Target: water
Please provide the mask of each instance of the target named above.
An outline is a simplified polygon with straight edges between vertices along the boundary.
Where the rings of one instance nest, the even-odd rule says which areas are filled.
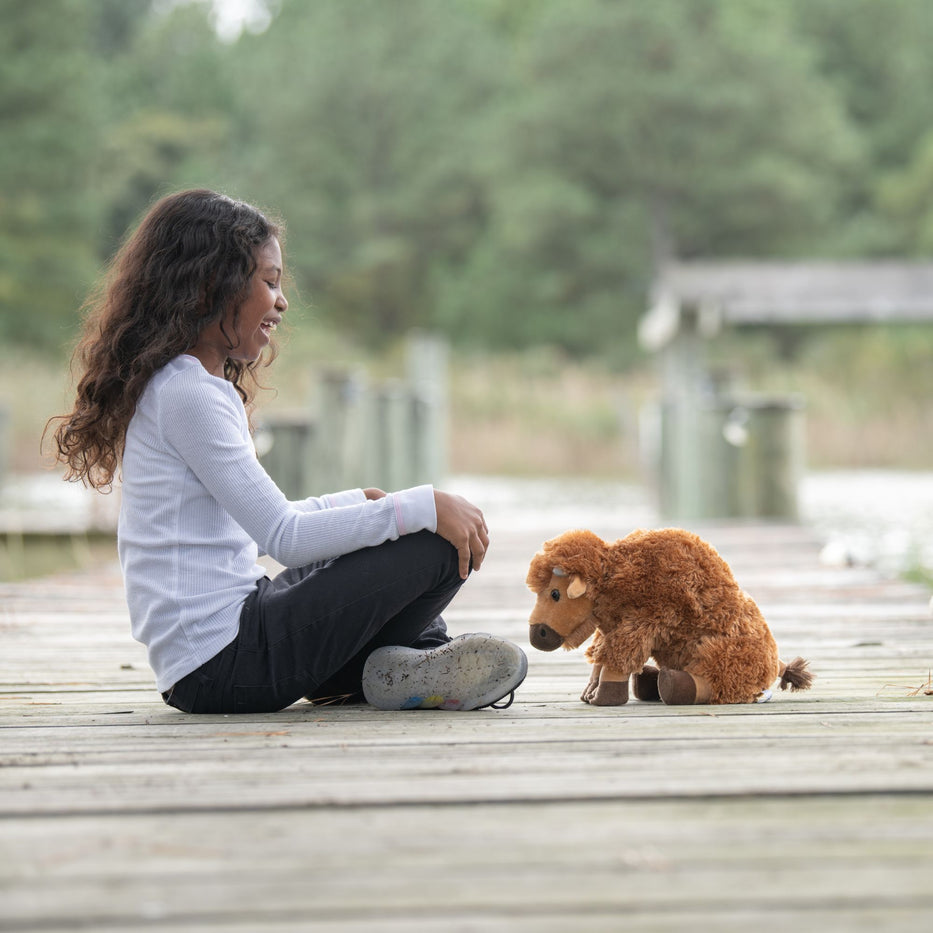
[[[917,568],[933,574],[933,472],[840,471],[807,474],[798,493],[801,522],[813,528],[824,545],[821,556],[824,563],[872,566],[891,577]],[[448,485],[451,491],[459,492],[479,504],[491,521],[532,526],[540,523],[539,513],[546,508],[549,522],[556,528],[585,527],[610,536],[623,534],[625,528],[656,526],[659,521],[652,496],[638,485],[558,479],[528,480],[481,477],[456,477]]]
[[[850,563],[873,566],[891,576],[917,569],[933,574],[933,473],[893,471],[839,471],[809,474],[802,483],[799,493],[801,520],[815,529],[825,544],[823,555],[826,563]]]
[[[119,507],[119,494],[102,495],[75,483],[66,483],[54,472],[43,473],[10,475],[0,488],[0,532],[37,532],[53,534],[66,534],[94,531],[106,532],[115,530]]]

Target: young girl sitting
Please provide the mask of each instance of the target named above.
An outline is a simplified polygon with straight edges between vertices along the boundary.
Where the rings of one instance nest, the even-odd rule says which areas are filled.
[[[388,494],[378,489],[356,489],[289,502],[257,461],[247,416],[256,387],[255,370],[288,306],[283,290],[282,228],[251,206],[205,189],[169,195],[154,205],[114,258],[109,274],[91,300],[76,358],[83,370],[73,411],[62,418],[54,436],[59,459],[67,465],[66,477],[106,491],[120,475],[122,495],[117,541],[134,637],[145,645],[164,702],[190,713],[247,713],[279,710],[301,699],[365,699],[382,709],[437,708],[466,710],[494,705],[523,682],[528,662],[519,647],[488,635],[466,635],[450,640],[440,615],[470,573],[481,566],[490,539],[482,513],[465,499],[424,486]],[[271,580],[256,560],[262,551],[287,568]]]

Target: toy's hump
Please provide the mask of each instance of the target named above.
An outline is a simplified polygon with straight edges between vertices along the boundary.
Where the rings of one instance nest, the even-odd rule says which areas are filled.
[[[656,529],[637,529],[614,543],[618,545],[641,545],[653,543],[668,542],[675,540],[679,540],[684,543],[711,547],[706,542],[694,533],[680,527],[669,527]]]
[[[597,546],[603,546],[607,543],[592,531],[585,529],[573,529],[567,531],[556,537],[546,542],[546,546],[571,546],[575,545],[592,547]]]

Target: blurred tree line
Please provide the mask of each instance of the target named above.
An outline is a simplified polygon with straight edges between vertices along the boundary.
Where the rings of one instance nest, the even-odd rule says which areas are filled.
[[[287,220],[289,265],[303,303],[318,317],[376,343],[416,325],[440,329],[462,344],[500,348],[550,342],[578,355],[613,347],[617,354],[635,354],[633,332],[654,267],[667,256],[851,257],[932,255],[933,245],[933,5],[927,0],[284,0],[256,0],[264,29],[220,39],[208,0],[0,0],[0,328],[4,341],[57,349],[71,339],[81,299],[125,232],[154,197],[183,186],[209,186],[264,206]]]

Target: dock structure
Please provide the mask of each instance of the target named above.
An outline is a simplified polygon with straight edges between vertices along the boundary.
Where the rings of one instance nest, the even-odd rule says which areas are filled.
[[[804,476],[806,464],[805,399],[799,396],[774,396],[748,391],[728,368],[713,371],[707,358],[710,341],[727,329],[765,327],[775,333],[809,327],[922,324],[933,322],[933,263],[904,261],[839,262],[825,261],[786,262],[753,260],[709,261],[668,261],[660,265],[651,286],[650,305],[638,324],[640,345],[656,356],[662,396],[654,414],[653,448],[644,452],[657,472],[662,514],[675,521],[732,518],[797,519],[797,489]]]
[[[674,707],[631,701],[622,708],[596,708],[579,701],[589,670],[581,652],[540,654],[527,645],[527,620],[533,599],[523,584],[528,562],[542,541],[571,527],[588,527],[609,540],[658,523],[637,491],[611,485],[573,495],[532,483],[509,501],[478,486],[463,491],[485,508],[493,549],[446,615],[451,632],[488,631],[515,640],[529,652],[529,675],[507,711],[385,713],[365,706],[323,707],[301,702],[275,715],[188,717],[161,704],[141,647],[132,642],[118,568],[0,587],[0,930],[9,931],[390,931],[744,931],[761,928],[835,931],[927,929],[933,914],[933,627],[927,590],[862,567],[824,567],[812,532],[790,522],[722,522],[691,526],[718,549],[765,613],[785,659],[807,657],[817,677],[812,690],[753,705]]]

